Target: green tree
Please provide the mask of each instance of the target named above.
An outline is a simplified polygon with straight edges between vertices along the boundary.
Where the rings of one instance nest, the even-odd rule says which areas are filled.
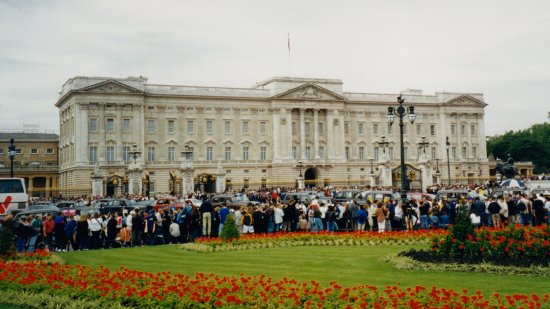
[[[238,239],[240,235],[238,228],[235,221],[235,217],[232,214],[228,215],[226,219],[221,232],[220,237],[221,238],[225,240],[230,241]]]
[[[536,124],[527,129],[518,131],[509,131],[500,136],[493,137],[488,139],[487,146],[488,153],[492,154],[496,157],[503,159],[509,154],[513,157],[515,161],[532,161],[535,165],[535,172],[539,173],[550,171],[550,146],[550,123],[544,123],[542,124]]]

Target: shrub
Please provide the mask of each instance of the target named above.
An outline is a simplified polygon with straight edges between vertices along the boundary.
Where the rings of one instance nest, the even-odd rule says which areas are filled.
[[[14,238],[12,233],[10,229],[6,228],[0,228],[0,257],[5,256],[10,256],[14,254],[15,252],[15,247]]]
[[[228,215],[223,226],[220,236],[220,238],[226,241],[231,241],[239,238],[240,234],[237,226],[235,220],[235,218],[232,214]]]

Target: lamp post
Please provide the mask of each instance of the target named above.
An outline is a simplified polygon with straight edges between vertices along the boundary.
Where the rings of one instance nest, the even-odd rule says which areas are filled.
[[[16,154],[16,147],[14,144],[14,140],[12,137],[10,140],[10,144],[8,154],[10,161],[10,177],[13,178],[14,176],[13,162]]]
[[[422,149],[424,154],[426,153],[426,149],[429,144],[429,142],[427,141],[425,136],[423,136],[422,135],[421,140],[418,144],[420,149]]]
[[[406,108],[403,106],[404,100],[400,94],[397,98],[399,105],[397,108],[391,107],[393,106],[388,107],[387,117],[387,121],[391,126],[395,120],[395,116],[399,117],[400,135],[400,152],[401,156],[400,160],[401,168],[401,188],[400,193],[403,204],[406,202],[407,194],[407,179],[405,161],[404,154],[405,156],[404,149],[403,139],[404,131],[404,123],[403,118],[408,115],[408,118],[411,124],[413,124],[416,118],[413,105]]]
[[[127,153],[132,156],[134,163],[135,164],[137,163],[137,159],[141,153],[138,149],[137,151],[137,145],[134,144],[133,146],[133,150]]]
[[[373,165],[374,158],[369,158],[371,170],[370,169],[370,174],[374,174]]]
[[[450,145],[449,138],[447,135],[446,140],[446,146],[448,169],[448,184],[450,187],[451,183],[451,179],[450,164],[450,160],[449,153]]]
[[[302,161],[299,161],[297,166],[299,169],[299,176],[300,178],[303,177],[302,173],[302,169],[303,165]]]
[[[377,142],[380,148],[381,146],[383,150],[384,155],[385,153],[385,151],[386,147],[390,144],[388,143],[390,142],[386,141],[386,137],[384,136],[385,135],[381,136],[381,141],[379,141]],[[393,123],[393,120],[392,121]]]

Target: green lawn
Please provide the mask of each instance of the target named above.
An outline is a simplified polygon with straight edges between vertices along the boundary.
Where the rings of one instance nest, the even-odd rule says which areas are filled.
[[[293,278],[302,281],[315,280],[324,284],[333,280],[346,286],[362,284],[368,284],[382,287],[399,284],[406,287],[419,285],[430,287],[434,285],[457,290],[467,289],[471,292],[478,290],[486,292],[493,291],[506,294],[519,293],[546,293],[550,286],[548,278],[523,276],[468,273],[412,271],[397,270],[389,263],[381,262],[382,258],[390,254],[413,247],[421,248],[426,246],[402,246],[396,245],[353,247],[302,247],[265,249],[207,253],[201,253],[184,251],[173,245],[151,247],[129,248],[63,253],[59,255],[69,264],[80,264],[94,267],[104,265],[114,269],[124,264],[128,268],[154,272],[169,271],[191,275],[197,272],[213,273],[224,276],[244,274],[249,275],[264,275],[277,279],[284,277]]]

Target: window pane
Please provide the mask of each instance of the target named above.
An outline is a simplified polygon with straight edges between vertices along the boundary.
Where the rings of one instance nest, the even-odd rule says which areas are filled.
[[[190,121],[187,121],[187,133],[190,134],[194,133],[194,122],[192,120],[188,120]]]
[[[130,130],[130,119],[123,119],[123,132],[129,132]]]

